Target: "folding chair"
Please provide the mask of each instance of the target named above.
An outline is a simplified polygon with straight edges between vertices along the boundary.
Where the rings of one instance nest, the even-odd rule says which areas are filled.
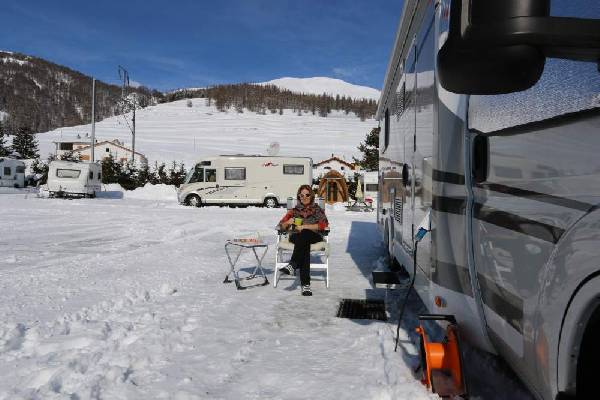
[[[275,269],[273,277],[273,286],[276,287],[278,282],[280,273],[279,269],[285,266],[289,263],[289,260],[294,249],[294,244],[289,241],[289,231],[278,230],[278,234],[276,248]],[[310,270],[325,271],[325,277],[326,287],[329,288],[329,274],[328,270],[330,249],[328,241],[329,230],[319,232],[323,235],[323,241],[311,245],[310,250],[311,257],[316,256],[320,259],[321,263],[314,263],[311,259]],[[288,260],[287,262],[284,262],[284,258]]]

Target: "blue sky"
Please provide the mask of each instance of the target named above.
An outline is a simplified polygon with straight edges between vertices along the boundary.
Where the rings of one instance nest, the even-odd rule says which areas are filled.
[[[129,71],[131,80],[161,90],[185,87],[196,87],[220,83],[259,82],[287,76],[296,77],[325,76],[339,78],[352,83],[381,89],[402,6],[402,0],[227,0],[211,1],[173,0],[169,2],[156,0],[94,1],[3,0],[0,16],[0,49],[14,51],[36,56],[64,65],[107,82],[118,83],[117,65],[124,65]]]

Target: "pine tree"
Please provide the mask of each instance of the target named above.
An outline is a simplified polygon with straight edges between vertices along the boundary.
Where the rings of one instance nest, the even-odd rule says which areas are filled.
[[[102,167],[102,183],[106,184],[113,183],[117,183],[121,172],[121,166],[114,159],[111,154],[110,156],[104,158],[101,163]]]
[[[0,157],[5,157],[11,155],[11,151],[9,147],[6,143],[6,136],[7,136],[6,132],[5,127],[2,123],[2,121],[0,121]]]
[[[137,171],[137,175],[135,177],[135,181],[136,187],[142,187],[146,185],[146,183],[150,183],[150,173],[149,168],[147,164],[143,164]]]
[[[360,160],[353,157],[355,163],[359,165],[364,169],[368,171],[378,171],[379,149],[379,138],[380,128],[373,128],[366,136],[365,141],[358,146],[359,151],[364,154]]]
[[[38,143],[35,137],[35,135],[28,126],[23,126],[18,129],[16,136],[14,134],[12,146],[13,152],[17,153],[21,159],[31,159],[39,157]]]

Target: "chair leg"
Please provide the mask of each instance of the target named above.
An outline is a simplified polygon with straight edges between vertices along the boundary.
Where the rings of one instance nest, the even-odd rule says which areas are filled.
[[[328,270],[329,264],[329,258],[327,255],[326,262],[326,270],[325,268],[326,276],[326,288],[329,288],[329,268]]]
[[[275,266],[273,276],[273,287],[277,287],[278,279],[278,271],[279,267],[278,267],[280,255],[280,252],[277,248],[275,258]]]

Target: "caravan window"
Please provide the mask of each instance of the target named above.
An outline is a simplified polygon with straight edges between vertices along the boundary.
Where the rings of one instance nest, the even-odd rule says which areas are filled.
[[[304,173],[304,165],[290,165],[284,164],[283,167],[283,174],[294,175],[303,175]]]
[[[72,178],[74,179],[79,177],[81,173],[81,171],[80,170],[68,169],[57,169],[56,174],[57,178]]]
[[[377,192],[378,190],[378,184],[366,184],[365,187],[366,187],[365,190],[371,192]]]
[[[17,166],[16,169],[16,173],[25,173],[25,166]]]
[[[98,180],[101,180],[101,172],[98,172]]]
[[[12,175],[11,174],[11,168],[9,167],[4,167],[4,172],[2,173],[6,176]]]
[[[225,180],[245,180],[246,178],[246,168],[236,167],[232,168],[225,168]]]
[[[89,179],[92,180],[93,180],[93,171],[90,171],[89,174]]]

